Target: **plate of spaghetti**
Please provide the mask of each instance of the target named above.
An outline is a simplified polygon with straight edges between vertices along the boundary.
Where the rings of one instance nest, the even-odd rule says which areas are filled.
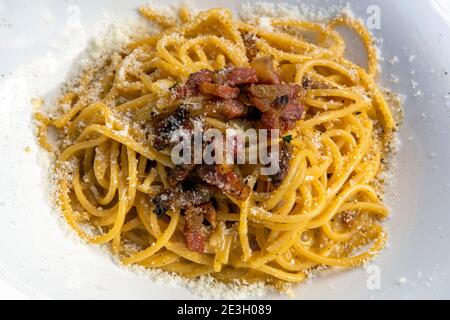
[[[20,248],[27,258],[6,259],[7,280],[30,296],[126,297],[131,298],[292,296],[296,298],[444,297],[449,287],[445,279],[450,260],[442,245],[448,237],[449,218],[440,214],[446,210],[445,181],[449,176],[450,147],[439,144],[448,132],[448,109],[436,106],[450,101],[446,83],[448,55],[424,65],[413,35],[400,43],[401,30],[412,21],[392,21],[388,2],[369,5],[362,1],[346,7],[290,2],[283,4],[252,2],[239,5],[237,1],[194,6],[177,3],[164,7],[131,1],[97,8],[86,3],[46,9],[43,25],[63,25],[55,40],[61,46],[16,72],[16,84],[2,86],[2,93],[12,95],[30,91],[31,106],[27,118],[33,122],[14,143],[35,141],[33,147],[22,146],[20,161],[5,161],[7,181],[14,172],[21,177],[17,188],[30,181],[24,192],[4,191],[22,203],[12,213],[28,212],[19,218],[11,216],[15,227],[6,234],[21,240]],[[422,9],[426,16],[438,15],[433,29],[428,29],[430,46],[450,51],[443,23],[446,9],[440,0],[430,5],[419,3],[411,11]],[[111,19],[113,9],[114,20],[101,35],[92,41],[96,15]],[[20,264],[31,263],[34,268],[14,274]],[[65,12],[66,17],[55,19],[52,12]],[[34,85],[28,70],[32,70],[39,84]],[[20,49],[20,40],[9,44]],[[120,12],[128,12],[126,24]],[[10,113],[11,126],[17,115]],[[37,161],[25,161],[32,154]],[[24,46],[43,46],[32,42]]]

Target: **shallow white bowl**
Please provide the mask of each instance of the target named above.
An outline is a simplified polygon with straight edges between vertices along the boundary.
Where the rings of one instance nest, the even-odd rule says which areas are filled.
[[[141,1],[20,1],[0,0],[0,172],[0,288],[7,285],[32,298],[198,298],[190,290],[173,284],[157,282],[120,269],[98,248],[78,243],[72,233],[62,228],[47,201],[46,186],[40,164],[42,157],[33,137],[31,126],[31,98],[52,93],[65,78],[73,61],[100,26],[104,18],[134,16],[134,11]],[[390,236],[388,248],[366,268],[343,272],[336,272],[295,288],[295,298],[355,299],[372,298],[450,298],[450,280],[447,273],[450,268],[450,145],[450,58],[450,6],[447,0],[422,1],[418,0],[365,0],[350,2],[356,15],[365,19],[369,16],[367,9],[371,4],[380,8],[381,28],[373,31],[376,36],[383,38],[382,53],[386,61],[398,56],[398,64],[382,63],[383,71],[380,80],[383,85],[406,96],[404,122],[400,132],[401,146],[396,182],[397,187],[388,190],[393,215],[387,223]],[[237,1],[192,1],[199,8],[221,6],[236,7]],[[340,1],[301,1],[327,7]],[[268,294],[266,298],[284,298],[276,294]],[[379,286],[373,281],[378,275],[380,280]],[[29,145],[31,153],[23,151]],[[397,76],[400,82],[391,82]]]

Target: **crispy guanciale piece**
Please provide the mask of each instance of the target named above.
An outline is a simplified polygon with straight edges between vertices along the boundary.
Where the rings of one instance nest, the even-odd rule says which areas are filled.
[[[152,202],[154,206],[154,211],[158,216],[164,214],[170,209],[185,209],[205,203],[209,201],[211,197],[211,192],[210,188],[206,185],[199,184],[195,185],[192,189],[184,191],[180,184],[174,187],[165,189],[162,193],[153,198]]]
[[[207,83],[213,81],[213,72],[209,70],[205,69],[194,73],[190,75],[188,79],[184,85],[173,87],[172,92],[173,96],[177,99],[183,99],[189,97],[198,95],[200,93],[199,88],[200,83],[206,82]]]
[[[235,88],[225,85],[218,84],[206,82],[202,82],[199,86],[200,92],[201,93],[205,95],[209,95],[220,98],[225,99],[234,99],[238,96],[240,91],[239,88]]]
[[[259,83],[258,77],[256,71],[252,68],[236,68],[232,66],[228,66],[215,72],[205,69],[191,74],[184,85],[176,86],[172,89],[172,96],[176,99],[183,99],[201,94],[214,96],[224,99],[233,99],[237,97],[240,89],[235,87],[238,85]]]
[[[287,174],[289,170],[289,164],[292,157],[292,146],[284,141],[280,143],[279,158],[279,168],[278,172],[274,175],[271,176],[271,180],[273,185],[276,187],[280,186],[283,181],[287,175]]]
[[[181,105],[180,107],[157,124],[155,130],[155,138],[153,142],[153,146],[157,151],[162,150],[167,147],[173,146],[180,141],[173,135],[175,131],[181,129],[192,130],[192,124],[189,118],[189,111],[187,105]]]
[[[217,165],[203,165],[197,168],[197,172],[201,179],[202,179],[209,184],[218,187],[221,191],[234,197],[239,200],[243,200],[247,199],[250,193],[250,189],[248,185],[244,182],[241,176],[231,170],[224,172],[218,169]]]
[[[280,112],[280,119],[284,121],[294,121],[294,122],[300,119],[302,115],[303,109],[303,108],[298,102],[294,101],[287,103],[284,107],[283,106]]]
[[[274,67],[272,57],[262,57],[253,60],[249,65],[255,70],[260,84],[280,84],[280,79]]]
[[[248,90],[249,94],[251,95],[250,99],[253,104],[262,112],[266,112],[272,105],[275,101],[275,104],[280,97],[287,96],[290,101],[296,99],[301,89],[300,85],[294,84],[287,84],[269,85],[259,84],[257,85],[252,85]]]
[[[203,222],[205,218],[209,221],[212,226],[215,227],[211,221],[215,223],[216,219],[216,211],[211,203],[205,203],[198,206],[192,207],[186,210],[185,215],[185,225],[184,232],[186,240],[187,245],[189,249],[196,252],[203,253],[205,248],[204,229]]]
[[[287,104],[287,105],[278,109],[276,108],[271,108],[261,116],[261,127],[270,130],[274,129],[278,129],[282,132],[286,132],[290,130],[295,127],[296,121],[300,120],[302,116],[303,112],[303,107],[300,103],[292,101]]]
[[[263,114],[261,117],[261,127],[267,129],[279,129],[283,132],[290,130],[295,126],[295,122],[301,119],[303,111],[303,107],[299,100],[299,94],[302,89],[301,86],[294,84],[279,84],[277,85],[253,85],[249,88],[250,100]]]
[[[231,86],[233,86],[245,84],[254,84],[259,82],[256,70],[252,68],[235,68],[228,72],[227,77],[227,84]]]
[[[218,115],[222,116],[227,119],[231,119],[244,117],[247,113],[247,107],[243,103],[239,101],[234,99],[228,100],[219,100],[211,101],[205,104],[204,109],[205,107],[205,112],[207,116],[211,116]]]
[[[253,68],[237,68],[231,65],[227,65],[227,66],[213,73],[213,83],[223,85],[230,86],[234,87],[238,85],[249,84],[253,84],[258,83],[258,78],[256,72]]]

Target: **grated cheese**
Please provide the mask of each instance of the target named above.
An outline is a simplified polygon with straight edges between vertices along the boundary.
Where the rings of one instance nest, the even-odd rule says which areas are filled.
[[[224,284],[207,275],[195,280],[186,279],[175,274],[157,269],[147,269],[143,267],[135,266],[128,267],[124,266],[115,258],[118,266],[127,272],[132,272],[138,276],[171,286],[181,286],[186,288],[197,296],[208,298],[224,298],[228,299],[241,298],[252,296],[264,296],[273,289],[261,283],[255,283],[249,284],[244,281],[235,281],[230,284]],[[319,8],[300,3],[296,5],[265,3],[261,2],[243,3],[239,10],[240,17],[244,20],[257,20],[260,27],[268,31],[272,30],[271,18],[278,17],[288,17],[306,20],[318,21],[330,18],[344,11],[348,15],[353,15],[349,6],[330,6],[326,8]],[[112,52],[118,52],[137,35],[141,35],[150,32],[149,26],[127,21],[118,23],[116,22],[108,26],[102,34],[91,41],[79,66],[72,73],[79,74],[82,69],[100,64]],[[78,167],[76,159],[63,163],[50,180],[53,195],[57,194],[56,181],[61,178],[71,181],[74,170]],[[124,60],[119,71],[119,77],[125,79],[128,72],[136,71],[141,67],[137,59]],[[394,161],[390,161],[391,166],[388,171],[382,171],[382,179],[385,184],[394,185],[393,179],[395,170]],[[114,119],[123,124],[123,129],[117,134],[126,135],[131,125],[127,119]],[[400,142],[396,136],[391,146],[392,154],[396,154],[400,146]],[[312,141],[317,148],[321,148],[320,135],[315,135]],[[125,247],[131,251],[142,249],[130,244]],[[166,9],[163,13],[175,17],[174,10]],[[293,295],[292,287],[288,286],[284,289],[286,294]],[[93,98],[99,93],[100,88],[93,88],[92,94]],[[320,268],[308,273],[308,278],[313,277]],[[398,58],[394,57],[389,63],[393,64],[398,62]],[[59,142],[66,146],[72,142],[67,140]],[[70,106],[66,105],[62,109],[66,111]],[[377,39],[377,43],[381,44],[383,39]],[[67,223],[63,222],[64,228],[68,229]],[[106,250],[110,256],[110,253],[106,246],[102,246]],[[116,64],[121,60],[118,54]],[[69,78],[68,87],[73,82]],[[164,84],[160,89],[164,89],[168,86]],[[50,159],[54,165],[56,159]],[[90,190],[95,194],[99,190]],[[81,243],[78,237],[72,237]],[[351,221],[351,213],[347,218]],[[52,199],[59,199],[54,195]],[[139,54],[137,49],[134,54]],[[72,230],[70,234],[76,234]]]

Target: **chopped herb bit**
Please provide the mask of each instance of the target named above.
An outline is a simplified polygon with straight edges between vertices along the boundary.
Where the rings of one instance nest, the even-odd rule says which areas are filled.
[[[288,142],[286,143],[290,143],[293,139],[292,135],[290,134],[291,135],[287,135],[283,137],[283,141]]]

